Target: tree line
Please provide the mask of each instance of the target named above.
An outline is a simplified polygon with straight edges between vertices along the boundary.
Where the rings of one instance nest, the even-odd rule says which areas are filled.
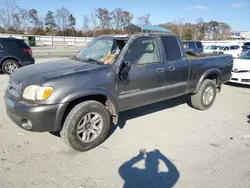
[[[6,33],[44,35],[74,36],[84,36],[93,37],[103,34],[109,34],[124,33],[123,28],[131,23],[135,19],[133,14],[126,10],[119,8],[113,10],[109,10],[105,8],[101,8],[93,9],[89,15],[83,15],[82,26],[76,25],[76,19],[73,14],[66,7],[59,8],[54,12],[49,10],[45,16],[42,16],[35,8],[29,10],[22,8],[17,5],[15,0],[5,0],[5,8],[0,9],[0,33]],[[206,22],[199,18],[196,23],[188,23],[183,20],[174,21],[160,24],[158,25],[170,30],[185,40],[195,39],[199,40],[206,39],[214,39],[212,40],[226,39],[230,38],[231,29],[229,25],[223,22],[212,21]],[[136,18],[136,23],[144,25],[152,25],[149,14],[148,13]]]

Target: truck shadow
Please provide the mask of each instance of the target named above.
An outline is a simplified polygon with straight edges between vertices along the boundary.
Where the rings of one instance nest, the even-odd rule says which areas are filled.
[[[180,105],[185,104],[189,105],[191,108],[190,97],[189,95],[185,95],[187,96],[183,96],[160,102],[148,105],[123,112],[119,114],[119,121],[117,125],[112,125],[107,139],[113,134],[118,127],[121,129],[123,129],[126,124],[127,120],[131,120],[132,119],[150,114],[164,110],[170,108],[175,107]],[[60,131],[55,131],[57,132],[48,132],[52,135],[58,137],[60,137]]]
[[[111,126],[111,129],[108,137],[109,137],[114,133],[118,126],[120,129],[123,129],[126,124],[127,120],[129,120],[143,116],[151,114],[157,112],[165,110],[169,108],[175,107],[184,104],[186,104],[191,107],[190,96],[188,95],[184,95],[186,96],[183,96],[160,102],[148,105],[123,112],[119,114],[119,121],[117,125],[117,126]]]
[[[180,176],[180,174],[178,170],[174,164],[164,155],[158,150],[151,151],[149,152],[145,152],[145,150],[140,150],[139,155],[135,156],[128,161],[127,161],[120,166],[119,171],[120,176],[124,179],[124,184],[123,188],[139,188],[137,187],[146,188],[156,187],[159,188],[170,188],[174,186],[178,180]],[[142,161],[145,162],[145,168],[141,169],[133,166]],[[160,161],[162,161],[164,165],[164,171],[159,172],[160,169],[159,168]]]

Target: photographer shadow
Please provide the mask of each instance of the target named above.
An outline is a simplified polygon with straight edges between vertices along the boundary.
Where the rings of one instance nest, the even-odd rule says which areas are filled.
[[[173,163],[158,150],[151,151],[146,153],[145,150],[141,150],[139,154],[131,159],[120,166],[119,171],[120,176],[122,177],[125,182],[123,188],[135,188],[133,187],[140,188],[170,188],[174,186],[178,180],[180,176],[179,172]],[[159,172],[159,160],[161,160],[168,169],[168,171],[166,172]],[[133,167],[134,165],[143,160],[145,160],[145,167],[144,169],[140,169],[136,167]]]

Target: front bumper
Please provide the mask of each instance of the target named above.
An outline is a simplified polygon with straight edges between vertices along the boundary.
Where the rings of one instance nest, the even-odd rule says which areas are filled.
[[[231,80],[230,78],[229,82],[242,84],[249,85],[250,85],[250,73],[232,73]]]
[[[11,97],[9,94],[5,94],[5,100],[6,112],[8,116],[15,124],[24,129],[29,131],[38,132],[55,131],[59,131],[61,128],[61,124],[63,116],[64,113],[67,106],[67,104],[66,103],[62,104],[48,105],[39,105],[33,106],[26,104],[20,102]],[[24,125],[27,121],[28,120],[32,125],[32,127],[26,128]]]

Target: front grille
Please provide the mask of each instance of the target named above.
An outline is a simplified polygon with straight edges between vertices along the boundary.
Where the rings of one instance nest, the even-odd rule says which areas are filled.
[[[20,98],[20,92],[19,94],[20,90],[20,84],[16,82],[15,82],[11,79],[10,78],[8,85],[8,92],[13,96],[18,99]]]
[[[235,78],[231,78],[231,80],[236,81],[237,81],[239,80]]]
[[[250,79],[243,79],[240,81],[245,82],[250,82]]]
[[[232,72],[237,73],[245,73],[250,72],[249,70],[239,70],[236,69],[232,70]]]

